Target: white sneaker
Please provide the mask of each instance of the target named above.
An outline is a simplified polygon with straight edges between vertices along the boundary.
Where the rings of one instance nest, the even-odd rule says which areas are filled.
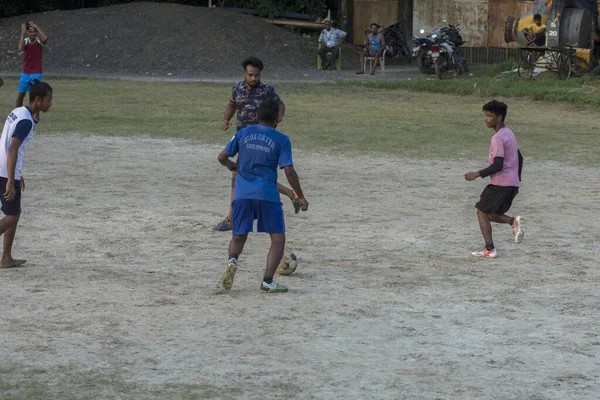
[[[516,244],[518,244],[522,243],[524,234],[523,227],[523,218],[520,216],[515,216],[514,219],[512,226],[514,236],[514,240]]]
[[[285,286],[274,281],[273,280],[271,284],[269,284],[263,281],[261,285],[260,291],[263,293],[283,293],[288,292],[288,288]]]
[[[472,255],[477,257],[492,258],[497,258],[497,253],[495,249],[490,250],[484,249],[483,250],[472,252]]]

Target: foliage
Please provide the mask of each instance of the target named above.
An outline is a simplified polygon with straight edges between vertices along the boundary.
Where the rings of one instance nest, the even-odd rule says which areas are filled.
[[[352,85],[363,85],[368,87],[386,89],[401,89],[414,91],[460,95],[474,95],[484,97],[502,97],[525,98],[533,100],[551,102],[561,102],[600,107],[600,95],[599,84],[591,80],[590,76],[560,80],[553,72],[547,72],[533,80],[518,77],[516,73],[511,72],[517,65],[515,61],[509,61],[483,68],[474,69],[472,77],[445,80],[441,81],[436,78],[419,79],[396,81],[382,81],[367,83],[348,83]]]

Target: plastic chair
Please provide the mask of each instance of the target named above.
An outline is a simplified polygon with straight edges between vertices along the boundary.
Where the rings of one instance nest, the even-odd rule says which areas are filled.
[[[338,56],[336,60],[336,68],[337,70],[341,70],[342,54],[341,48],[342,47],[338,46]],[[322,63],[321,59],[319,55],[317,55],[317,69],[321,69]],[[320,50],[322,46],[322,42],[318,42],[318,49]],[[325,54],[332,54],[331,50]]]
[[[380,61],[381,71],[385,73],[385,59],[386,53],[391,50],[389,50],[389,46],[386,46],[386,48],[383,52],[382,55],[379,60]],[[373,65],[375,61],[375,57],[369,56],[365,56],[364,59],[364,63],[363,68],[366,72],[366,69],[367,61],[369,61],[370,71],[373,67]]]

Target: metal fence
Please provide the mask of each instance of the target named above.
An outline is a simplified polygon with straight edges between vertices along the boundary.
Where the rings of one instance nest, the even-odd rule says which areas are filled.
[[[462,51],[469,64],[491,64],[503,62],[511,59],[519,59],[519,48],[491,47],[463,47]]]

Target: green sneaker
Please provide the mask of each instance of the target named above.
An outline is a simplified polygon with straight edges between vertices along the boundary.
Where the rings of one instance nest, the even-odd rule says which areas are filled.
[[[235,274],[238,268],[236,260],[232,258],[229,262],[228,261],[227,267],[223,275],[221,282],[222,287],[226,290],[230,290],[232,287]]]
[[[267,283],[263,281],[260,289],[261,293],[283,293],[288,292],[289,289],[285,286],[274,281],[270,284]]]

